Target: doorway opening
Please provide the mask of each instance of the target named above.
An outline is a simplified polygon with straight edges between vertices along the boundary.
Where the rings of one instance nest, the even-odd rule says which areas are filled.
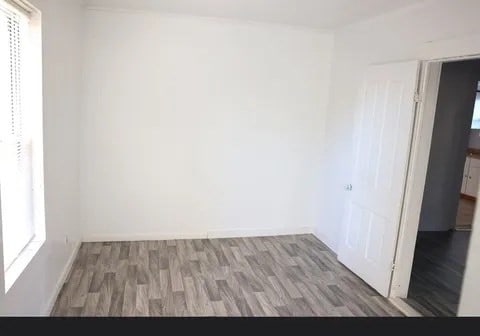
[[[438,88],[434,112],[433,129],[429,151],[425,182],[420,208],[415,247],[407,294],[405,301],[424,316],[457,316],[471,230],[473,225],[480,175],[480,59],[441,62],[439,75]]]

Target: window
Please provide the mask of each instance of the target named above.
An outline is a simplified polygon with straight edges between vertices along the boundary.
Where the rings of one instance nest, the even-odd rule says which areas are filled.
[[[477,85],[476,99],[475,101],[474,110],[471,128],[474,129],[480,129],[480,82],[478,82]]]
[[[6,289],[7,291],[39,249],[45,238],[43,191],[42,103],[41,98],[41,59],[39,14],[24,1],[0,0],[0,118],[0,193],[1,225],[3,246],[2,250]]]

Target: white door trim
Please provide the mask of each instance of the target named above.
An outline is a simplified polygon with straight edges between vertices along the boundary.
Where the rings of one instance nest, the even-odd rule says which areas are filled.
[[[410,160],[407,178],[395,257],[395,263],[389,297],[393,298],[397,297],[402,298],[407,297],[410,280],[422,202],[428,165],[435,114],[442,64],[449,61],[456,61],[480,58],[479,54],[426,60],[422,62],[422,71],[420,79],[420,93],[421,101],[417,106],[413,137],[410,155]]]

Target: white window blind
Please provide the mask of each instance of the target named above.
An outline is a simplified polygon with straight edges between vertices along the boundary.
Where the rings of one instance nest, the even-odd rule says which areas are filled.
[[[30,129],[28,109],[28,86],[26,86],[28,71],[28,64],[26,60],[28,36],[28,17],[24,13],[5,1],[0,1],[0,67],[1,95],[0,126],[0,187],[1,217],[3,241],[4,269],[8,268],[32,239],[35,233],[33,218],[32,153],[32,138]]]

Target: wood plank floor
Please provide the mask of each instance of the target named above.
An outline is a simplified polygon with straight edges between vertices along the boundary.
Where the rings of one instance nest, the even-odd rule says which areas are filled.
[[[95,243],[83,243],[67,280],[62,289],[52,312],[53,316],[403,316],[397,309],[337,261],[335,255],[321,242],[312,235],[247,238]]]
[[[462,281],[464,272],[470,236],[470,232],[466,231],[450,231],[448,232],[419,232],[417,240],[414,259],[410,286],[408,296],[406,302],[425,316],[456,316],[461,290]]]
[[[454,229],[464,231],[470,231],[472,228],[476,203],[476,201],[463,198],[460,198],[459,201],[456,219],[456,225]]]

